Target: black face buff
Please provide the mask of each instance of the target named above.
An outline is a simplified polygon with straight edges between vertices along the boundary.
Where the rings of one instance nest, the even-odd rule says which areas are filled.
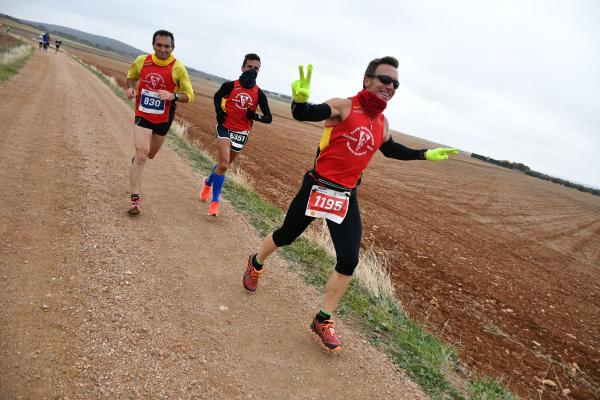
[[[239,80],[241,85],[245,88],[251,88],[255,86],[256,84],[257,70],[255,69],[250,69],[245,71],[240,75]]]

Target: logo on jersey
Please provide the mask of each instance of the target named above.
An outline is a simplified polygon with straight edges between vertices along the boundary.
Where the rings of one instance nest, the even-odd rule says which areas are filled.
[[[232,100],[236,107],[240,109],[244,109],[252,108],[253,104],[253,101],[251,96],[246,93],[238,93]]]
[[[149,89],[155,91],[163,89],[163,91],[166,87],[166,84],[163,77],[159,74],[155,73],[148,73],[143,80],[143,81]]]
[[[373,134],[366,126],[361,126],[356,128],[349,133],[342,134],[347,140],[346,145],[349,151],[356,156],[361,156],[365,155],[368,151],[373,152],[375,144],[375,139]]]

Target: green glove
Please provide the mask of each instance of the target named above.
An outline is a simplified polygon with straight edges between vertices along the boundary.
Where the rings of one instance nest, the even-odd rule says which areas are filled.
[[[298,66],[300,77],[300,79],[295,81],[291,84],[292,92],[292,97],[295,103],[306,103],[310,95],[310,84],[312,73],[313,65],[308,63],[307,68],[307,75],[305,79],[304,74],[304,70],[302,65]]]
[[[434,161],[447,160],[448,158],[448,154],[457,154],[460,152],[456,149],[452,148],[438,148],[434,149],[430,149],[425,152],[425,157],[427,160]]]

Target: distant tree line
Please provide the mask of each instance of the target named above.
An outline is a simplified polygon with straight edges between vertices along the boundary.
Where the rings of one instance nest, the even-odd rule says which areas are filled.
[[[528,175],[544,180],[553,182],[561,185],[579,190],[583,192],[587,192],[600,197],[600,190],[588,187],[559,178],[548,175],[531,169],[526,164],[512,162],[505,160],[498,160],[485,156],[474,153],[471,153],[471,157],[493,164],[506,168],[519,171]]]

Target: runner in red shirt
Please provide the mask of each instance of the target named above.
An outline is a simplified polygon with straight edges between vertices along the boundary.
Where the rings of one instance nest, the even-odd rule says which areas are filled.
[[[384,57],[370,62],[363,77],[363,89],[352,98],[335,98],[318,105],[308,104],[312,66],[308,65],[307,78],[300,65],[300,79],[292,83],[292,113],[295,119],[302,121],[325,121],[324,128],[313,169],[306,173],[300,190],[290,204],[283,225],[265,238],[258,253],[249,256],[243,279],[243,286],[251,292],[256,290],[264,262],[279,247],[292,244],[316,217],[326,218],[328,227],[336,252],[336,266],[327,283],[321,308],[312,321],[311,328],[328,350],[336,351],[341,349],[341,343],[333,328],[332,314],[344,293],[358,264],[361,238],[361,222],[356,189],[363,171],[376,151],[380,150],[386,157],[402,160],[446,160],[449,154],[457,154],[458,150],[445,148],[413,150],[393,141],[388,128],[388,122],[382,113],[398,88],[398,61],[392,57]]]
[[[219,198],[225,177],[225,173],[238,154],[244,147],[247,141],[254,121],[270,124],[272,120],[267,98],[263,91],[256,84],[256,77],[262,63],[258,55],[251,53],[245,55],[241,69],[242,73],[238,80],[223,83],[214,96],[214,102],[217,120],[216,135],[218,150],[218,163],[213,166],[209,175],[203,182],[200,197],[203,202],[208,201],[212,188],[212,199],[208,211],[208,215],[219,216]],[[262,115],[256,113],[257,107],[261,109]]]
[[[135,115],[133,137],[135,152],[130,169],[131,202],[128,211],[129,215],[138,215],[140,211],[140,196],[142,172],[147,159],[153,159],[160,149],[174,119],[176,104],[192,102],[194,98],[194,92],[186,69],[182,62],[175,59],[172,54],[174,47],[174,37],[172,33],[165,30],[159,30],[153,34],[153,42],[154,54],[138,56],[128,70],[126,95],[131,99],[135,99]]]

